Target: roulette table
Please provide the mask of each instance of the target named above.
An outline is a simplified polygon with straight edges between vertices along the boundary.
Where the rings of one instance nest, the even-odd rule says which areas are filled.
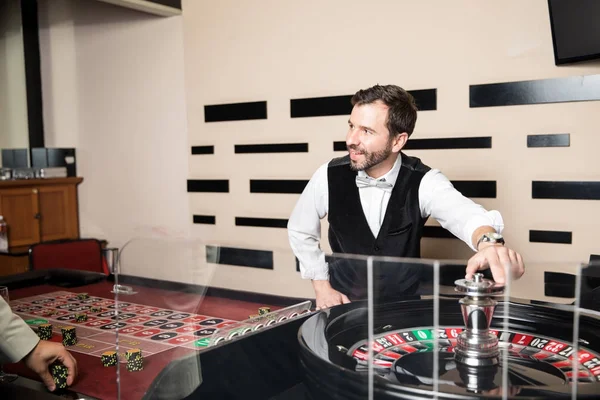
[[[13,309],[36,328],[36,319],[45,319],[54,325],[69,324],[81,328],[81,346],[70,347],[79,365],[79,379],[63,393],[48,393],[35,375],[20,364],[4,365],[5,370],[22,376],[14,384],[0,385],[0,398],[157,399],[257,399],[282,400],[355,399],[460,399],[505,397],[514,398],[577,398],[597,398],[600,394],[600,328],[597,290],[583,295],[583,277],[573,289],[564,276],[544,279],[565,268],[529,267],[530,280],[512,286],[531,298],[517,297],[507,287],[504,294],[494,293],[495,306],[481,318],[466,319],[460,301],[468,296],[455,290],[456,273],[464,275],[464,265],[446,265],[437,279],[425,274],[420,292],[381,302],[372,290],[373,297],[317,312],[307,299],[270,296],[219,289],[218,265],[210,271],[194,263],[199,259],[219,256],[219,250],[198,254],[197,246],[162,245],[151,240],[121,254],[121,269],[108,277],[96,273],[58,270],[36,271],[0,279],[0,285],[9,286]],[[455,359],[462,333],[486,328],[488,336],[480,336],[496,344],[487,350],[485,362],[495,357],[499,362],[473,366]],[[142,371],[128,372],[122,359],[116,368],[103,366],[99,356],[114,343],[119,353],[140,347],[144,360]],[[99,307],[84,322],[73,320],[75,314],[88,311],[87,306]],[[169,273],[185,277],[185,283],[167,280],[164,265],[170,265]],[[420,268],[431,272],[432,262],[420,261]],[[376,277],[380,265],[368,266]],[[356,262],[365,263],[374,259],[356,258]],[[80,299],[78,293],[87,293],[90,298]],[[51,340],[59,340],[58,328]],[[103,325],[86,326],[99,320]],[[402,266],[395,260],[393,268]]]

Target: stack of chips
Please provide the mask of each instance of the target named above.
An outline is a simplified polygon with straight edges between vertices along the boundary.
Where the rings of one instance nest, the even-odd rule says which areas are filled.
[[[52,325],[47,323],[38,326],[37,333],[38,337],[42,340],[50,340],[52,336]]]
[[[104,367],[115,366],[117,365],[118,359],[117,353],[114,351],[107,351],[103,353],[102,352],[101,358],[102,364]]]
[[[143,361],[142,354],[140,349],[131,349],[126,352],[127,366],[127,370],[131,372],[135,371],[139,371],[143,370]]]
[[[68,326],[70,327],[65,327],[61,328],[62,336],[62,342],[65,347],[68,346],[72,346],[76,344],[77,342],[76,331],[75,327],[72,327]]]
[[[80,300],[84,300],[89,298],[89,297],[88,293],[79,293],[78,292],[77,297]]]
[[[259,315],[262,315],[267,314],[271,311],[269,307],[260,307],[258,310]]]
[[[96,313],[102,312],[102,308],[98,307],[91,307],[89,312]]]
[[[250,317],[248,318],[254,318],[260,316],[257,314],[252,314],[248,316]]]
[[[82,313],[80,314],[76,314],[75,319],[76,322],[84,322],[88,320],[87,314]]]
[[[67,387],[67,383],[68,369],[63,365],[57,362],[51,364],[49,368],[57,389],[63,389]]]

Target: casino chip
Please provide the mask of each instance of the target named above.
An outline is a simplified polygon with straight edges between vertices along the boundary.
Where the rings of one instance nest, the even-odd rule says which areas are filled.
[[[267,314],[272,310],[268,307],[260,307],[258,310],[259,315],[262,315]]]
[[[259,314],[252,314],[248,316],[250,317],[248,318],[255,318],[259,316]]]
[[[96,313],[102,312],[102,308],[100,307],[91,307],[89,312]]]
[[[76,314],[75,319],[76,322],[84,322],[88,320],[87,314],[82,313],[80,314]]]
[[[57,389],[63,389],[67,387],[67,381],[68,371],[67,367],[57,362],[51,364],[49,368]]]
[[[114,351],[107,351],[101,354],[101,360],[103,367],[116,366],[118,361],[118,357],[116,352]]]
[[[62,342],[65,347],[74,345],[77,343],[76,328],[74,327],[69,326],[67,327],[61,328],[62,336]]]
[[[41,340],[50,340],[52,337],[52,325],[48,323],[44,324],[42,324],[38,326],[37,331],[36,333]]]
[[[127,366],[127,370],[131,372],[143,370],[143,360],[142,353],[140,349],[131,349],[126,352]]]
[[[77,297],[80,300],[84,300],[89,298],[89,297],[88,293],[79,293],[78,292]]]

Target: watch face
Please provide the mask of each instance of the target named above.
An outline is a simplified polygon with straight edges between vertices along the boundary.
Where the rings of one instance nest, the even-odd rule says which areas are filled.
[[[487,234],[490,238],[494,240],[498,240],[503,239],[503,237],[502,235],[495,232]]]

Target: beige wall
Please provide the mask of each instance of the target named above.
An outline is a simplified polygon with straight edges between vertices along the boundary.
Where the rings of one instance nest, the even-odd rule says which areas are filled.
[[[600,73],[600,62],[555,67],[546,0],[480,1],[476,0],[382,1],[363,2],[342,0],[293,2],[224,0],[219,3],[189,0],[184,2],[185,57],[190,145],[215,145],[215,154],[190,156],[190,177],[200,179],[230,179],[230,194],[190,194],[191,213],[216,215],[216,226],[194,226],[194,230],[219,242],[255,249],[274,249],[281,257],[265,283],[265,271],[223,266],[227,274],[220,285],[282,293],[311,293],[298,279],[284,229],[234,227],[234,216],[288,218],[298,195],[249,193],[249,179],[308,179],[320,164],[341,154],[332,152],[332,141],[344,140],[347,116],[291,119],[289,99],[349,94],[375,84],[398,84],[409,90],[437,88],[438,110],[421,113],[413,138],[493,136],[493,149],[409,151],[431,166],[441,169],[451,180],[497,180],[498,198],[479,201],[486,207],[500,210],[505,218],[507,239],[529,262],[572,261],[586,260],[598,247],[591,228],[600,221],[600,201],[531,200],[531,180],[600,180],[600,172],[595,155],[600,144],[598,102],[469,109],[469,85]],[[255,121],[204,123],[203,105],[267,100],[268,120]],[[234,154],[234,144],[309,142],[309,153],[271,155],[259,154]],[[424,257],[467,258],[471,251],[457,240],[423,239]],[[571,133],[571,148],[530,149],[525,146],[527,134]],[[529,229],[573,231],[573,245],[528,243]],[[531,272],[540,287],[541,275]]]
[[[285,229],[235,227],[235,216],[287,219],[299,195],[249,193],[249,179],[307,179],[322,162],[343,154],[332,152],[332,141],[344,140],[347,116],[291,119],[289,99],[349,94],[377,83],[395,83],[409,90],[437,88],[438,110],[420,113],[414,138],[493,136],[493,149],[410,151],[454,180],[497,180],[498,198],[481,200],[482,205],[503,212],[508,240],[533,266],[552,261],[582,261],[598,249],[592,232],[600,214],[600,201],[531,200],[531,180],[600,180],[594,151],[600,146],[598,102],[590,102],[469,109],[469,85],[600,73],[600,63],[594,62],[561,67],[554,66],[546,0],[507,0],[499,2],[473,0],[387,1],[309,0],[302,2],[222,0],[218,2],[183,0],[183,17],[159,18],[100,3],[61,0],[68,8],[47,12],[42,52],[45,118],[48,145],[77,146],[79,174],[86,179],[80,189],[80,207],[83,235],[105,237],[119,246],[136,233],[194,237],[210,243],[253,249],[274,250],[274,271],[219,265],[212,277],[214,286],[293,296],[311,296],[310,284],[298,278]],[[204,105],[267,100],[268,120],[204,123]],[[234,154],[234,144],[288,143],[309,142],[309,154]],[[472,253],[456,240],[424,239],[424,257],[465,258]],[[527,149],[527,134],[571,133],[571,148]],[[573,231],[573,245],[528,243],[529,229]],[[230,193],[186,193],[185,179],[230,179]],[[192,214],[216,215],[217,225],[192,225]],[[190,156],[190,145],[215,145],[215,154]],[[533,268],[523,286],[533,283],[541,288],[540,271]],[[185,281],[185,274],[163,270],[155,275]]]
[[[24,56],[20,4],[19,0],[7,0],[0,3],[0,148],[28,148],[28,129]]]
[[[183,45],[181,17],[161,18],[99,2],[66,0],[40,0],[40,39],[47,147],[76,147],[78,175],[85,178],[79,188],[79,210],[82,236],[108,239],[111,245],[120,247],[136,235],[166,234],[184,237],[188,235],[191,218],[188,211],[186,187],[188,149],[183,68]]]

